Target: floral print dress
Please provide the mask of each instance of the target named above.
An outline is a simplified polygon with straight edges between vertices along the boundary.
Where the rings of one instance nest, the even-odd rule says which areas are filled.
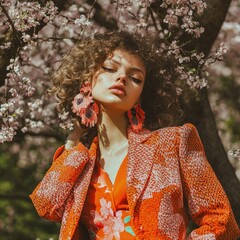
[[[131,226],[131,219],[127,200],[126,189],[127,155],[121,165],[116,176],[114,184],[112,184],[108,174],[103,170],[99,162],[96,162],[92,177],[82,212],[80,221],[88,230],[90,239],[113,240],[119,240],[123,239],[126,240],[130,240],[135,239],[135,235]]]

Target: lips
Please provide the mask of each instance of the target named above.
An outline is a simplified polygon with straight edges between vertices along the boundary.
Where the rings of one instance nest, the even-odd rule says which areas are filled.
[[[111,91],[119,95],[125,95],[126,97],[126,89],[124,85],[118,84],[116,84],[112,86],[108,89],[113,90]]]

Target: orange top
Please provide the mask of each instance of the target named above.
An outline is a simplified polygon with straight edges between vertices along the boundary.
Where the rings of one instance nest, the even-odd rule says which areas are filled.
[[[98,162],[96,162],[88,191],[86,198],[85,204],[84,204],[80,220],[83,225],[88,229],[89,235],[91,239],[102,239],[106,240],[119,239],[134,239],[135,234],[134,233],[131,226],[130,215],[126,191],[127,156],[125,157],[118,171],[114,184],[111,181],[108,174],[104,171]]]

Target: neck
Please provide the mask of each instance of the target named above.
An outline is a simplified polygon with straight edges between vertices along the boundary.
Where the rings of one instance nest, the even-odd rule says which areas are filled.
[[[124,112],[110,109],[104,108],[102,107],[101,111],[100,112],[100,116],[99,120],[97,124],[97,128],[99,141],[99,146],[101,154],[102,155],[107,154],[111,154],[117,149],[121,148],[121,146],[124,147],[127,145],[127,132],[128,120],[126,115]]]

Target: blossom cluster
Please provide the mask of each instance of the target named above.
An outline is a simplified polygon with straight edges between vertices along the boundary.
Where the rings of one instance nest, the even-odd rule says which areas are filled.
[[[0,45],[0,49],[7,49],[11,47],[11,42],[6,42],[2,45]]]
[[[29,130],[36,132],[44,128],[47,123],[52,122],[48,119],[54,116],[47,111],[50,105],[43,110],[43,100],[39,99],[34,100],[33,96],[36,90],[37,84],[33,87],[33,83],[29,77],[27,77],[31,75],[26,76],[26,70],[24,73],[24,67],[20,63],[19,57],[10,60],[10,63],[7,68],[9,72],[5,81],[6,85],[1,88],[1,94],[5,93],[6,102],[0,105],[0,121],[1,125],[0,134],[0,143],[7,141],[12,141],[14,136],[19,128],[20,128],[23,133]]]
[[[195,37],[200,37],[204,30],[205,29],[199,26],[199,21],[195,20],[196,16],[202,14],[204,10],[207,6],[205,2],[201,0],[176,0],[164,0],[162,4],[161,5],[162,8],[166,8],[167,9],[167,13],[162,21],[170,25],[177,26],[178,26],[186,32],[193,35]]]
[[[14,59],[10,59],[10,63],[7,68],[8,72],[6,82],[10,83],[8,84],[10,85],[16,82],[18,90],[16,89],[12,88],[8,91],[11,93],[12,97],[16,97],[18,96],[18,92],[19,91],[21,91],[23,95],[30,97],[34,94],[35,90],[36,89],[32,86],[30,78],[24,75],[23,70],[22,72],[21,67],[19,61],[19,59],[18,57]]]
[[[62,121],[59,125],[61,128],[66,129],[73,130],[73,126],[74,126],[73,122],[69,117],[69,112],[65,111],[64,111],[60,113],[59,112],[58,116]]]
[[[82,26],[87,26],[91,25],[91,22],[87,19],[85,15],[81,14],[79,18],[75,19],[74,23],[77,25]]]
[[[228,155],[235,157],[233,158],[238,158],[240,161],[240,149],[232,149],[234,150],[229,150],[228,153]]]
[[[18,127],[18,122],[14,120],[20,115],[20,117],[22,113],[21,109],[17,109],[14,114],[9,114],[13,108],[15,103],[14,101],[9,101],[5,103],[0,105],[0,116],[2,124],[1,123],[0,136],[0,143],[2,143],[8,141],[12,141]]]
[[[46,23],[54,19],[54,18],[57,13],[57,9],[53,1],[47,1],[47,3],[42,7],[38,2],[32,1],[23,2],[17,1],[16,3],[8,4],[9,10],[8,12],[11,19],[14,24],[15,29],[18,31],[23,32],[39,25],[41,20],[42,21]],[[10,23],[6,23],[10,28]]]

